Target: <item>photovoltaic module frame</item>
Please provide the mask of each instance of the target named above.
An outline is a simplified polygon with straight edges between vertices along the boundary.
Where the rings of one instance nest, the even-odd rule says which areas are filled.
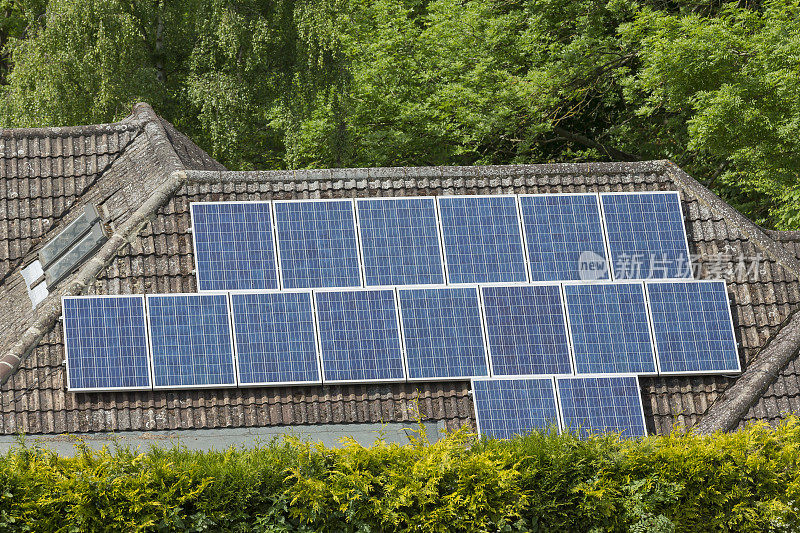
[[[203,202],[190,204],[198,288],[201,291],[275,289],[279,288],[278,270],[273,233],[271,202]]]
[[[152,387],[148,350],[144,297],[140,295],[118,296],[83,296],[62,298],[64,338],[66,356],[67,386],[69,391],[130,390],[146,390]]]
[[[592,376],[556,377],[556,385],[563,430],[575,433],[582,438],[597,433],[618,432],[625,438],[645,437],[647,433],[640,391],[637,376],[619,376]]]
[[[406,376],[401,343],[394,289],[362,289],[358,290],[319,290],[314,293],[321,361],[324,382],[375,382],[404,381]]]
[[[291,385],[321,383],[312,296],[309,290],[231,293],[231,302],[238,380],[240,386],[273,385]]]
[[[478,290],[476,286],[462,287],[444,287],[404,288],[398,289],[398,297],[402,330],[409,380],[461,379],[474,377],[489,376]]]
[[[678,281],[650,282],[646,284],[658,361],[661,374],[684,374],[739,373],[741,370],[729,301],[724,280],[693,280],[684,282]]]
[[[274,202],[279,262],[283,288],[307,288],[358,287],[362,286],[358,239],[355,224],[354,203],[349,199],[331,200],[278,200]]]
[[[537,284],[533,285],[487,285],[481,287],[483,313],[486,327],[489,355],[492,371],[494,376],[557,374],[573,374],[568,331],[560,284]]]
[[[232,387],[237,385],[234,361],[234,353],[230,327],[227,294],[195,293],[188,294],[148,295],[147,300],[154,383],[154,388],[185,388]]]
[[[558,411],[553,377],[543,377],[541,378],[508,378],[472,379],[473,402],[475,411],[478,434],[484,437],[507,439],[517,435],[525,435],[533,431],[559,431]]]
[[[577,193],[573,194],[539,194],[519,196],[521,217],[532,281],[586,281],[610,279],[603,226],[598,195],[593,193]]]
[[[445,280],[436,203],[434,197],[413,197],[409,198],[372,198],[355,200],[366,286],[445,284]]]
[[[629,193],[601,193],[600,197],[608,240],[611,261],[615,280],[669,278],[689,278],[693,275],[686,231],[678,193],[673,191],[657,191]]]
[[[528,278],[516,197],[512,196],[439,196],[438,199],[445,260],[449,284],[464,284],[502,282],[526,282]]]
[[[563,284],[567,315],[577,374],[608,374],[629,373],[655,375],[657,371],[643,284],[639,282],[616,283],[606,282],[580,284],[568,283]]]

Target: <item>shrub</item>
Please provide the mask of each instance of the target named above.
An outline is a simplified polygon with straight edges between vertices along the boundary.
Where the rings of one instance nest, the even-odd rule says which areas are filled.
[[[705,437],[680,433],[629,441],[610,434],[582,441],[571,435],[537,433],[507,441],[481,440],[461,429],[430,445],[423,434],[404,447],[380,441],[368,449],[349,439],[337,450],[290,438],[275,440],[256,449],[219,452],[192,452],[185,449],[154,449],[142,454],[127,448],[93,451],[79,444],[76,457],[70,458],[24,444],[7,453],[0,465],[0,530],[31,531],[421,531],[695,531],[796,531],[800,525],[800,419],[789,417],[775,429],[758,424],[735,433]]]

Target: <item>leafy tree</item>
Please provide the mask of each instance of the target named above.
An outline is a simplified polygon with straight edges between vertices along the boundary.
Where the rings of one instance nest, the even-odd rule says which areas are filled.
[[[0,11],[9,14],[0,25],[4,54],[0,60],[0,126],[25,126],[103,122],[124,118],[134,101],[145,100],[227,166],[236,169],[296,167],[509,163],[670,158],[760,223],[781,228],[800,228],[800,99],[798,93],[800,42],[797,0],[775,0],[765,3],[634,0],[375,0],[206,0],[109,0],[98,4],[82,0],[0,0]]]

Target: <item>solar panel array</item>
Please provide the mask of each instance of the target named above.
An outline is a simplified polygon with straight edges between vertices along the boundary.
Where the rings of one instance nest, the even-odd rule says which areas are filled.
[[[679,197],[677,192],[416,197],[316,200],[282,200],[267,202],[195,203],[191,205],[199,290],[233,290],[290,288],[339,288],[381,286],[642,279],[678,279],[691,277],[691,265]]]
[[[491,438],[510,438],[517,435],[524,435],[533,431],[552,431],[569,432],[583,439],[594,434],[613,432],[624,438],[639,438],[647,434],[643,407],[637,377],[632,375],[611,376],[547,377],[472,379],[473,401],[479,435]]]
[[[472,379],[480,433],[501,438],[554,426],[584,436],[597,431],[618,431],[630,437],[645,435],[637,375],[740,372],[725,282],[681,281],[692,274],[678,193],[638,193],[469,196],[199,203],[191,205],[199,294],[64,299],[64,324],[67,347],[68,389],[76,391]]]

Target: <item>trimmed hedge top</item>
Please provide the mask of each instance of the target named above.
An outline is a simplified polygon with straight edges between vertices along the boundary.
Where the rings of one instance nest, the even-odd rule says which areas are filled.
[[[418,437],[406,446],[379,443],[367,449],[350,440],[341,450],[287,438],[250,451],[231,449],[226,452],[192,452],[181,449],[154,449],[144,454],[124,448],[94,452],[81,445],[77,458],[64,458],[48,451],[22,446],[6,454],[0,468],[0,530],[65,531],[443,531],[526,531],[549,530],[584,531],[792,531],[800,528],[800,420],[792,416],[775,429],[757,425],[735,433],[703,437],[678,433],[628,442],[610,434],[581,441],[571,435],[535,434],[507,441],[477,440],[463,429],[429,445],[422,429]]]

